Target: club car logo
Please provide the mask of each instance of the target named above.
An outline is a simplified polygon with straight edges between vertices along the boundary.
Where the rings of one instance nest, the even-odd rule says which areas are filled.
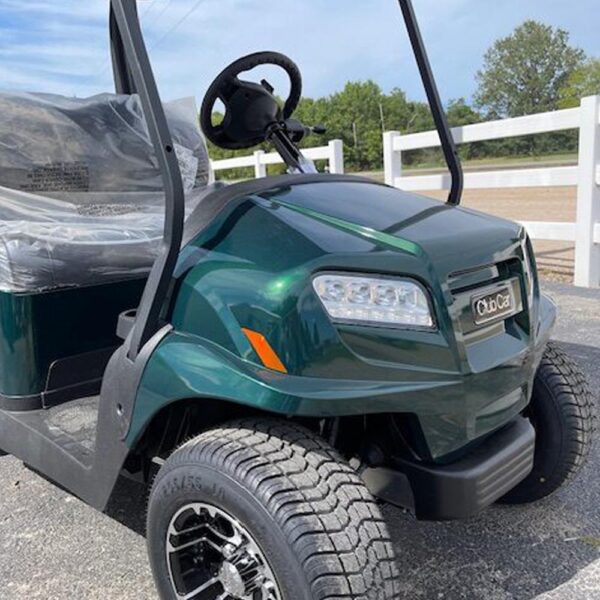
[[[513,306],[513,300],[511,290],[506,288],[495,292],[474,298],[472,302],[472,307],[474,315],[474,320],[476,324],[481,324],[506,315],[512,312]]]

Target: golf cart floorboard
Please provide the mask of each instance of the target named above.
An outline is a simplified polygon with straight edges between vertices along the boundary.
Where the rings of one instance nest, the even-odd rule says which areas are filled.
[[[96,432],[98,416],[99,396],[93,396],[73,400],[48,409],[25,412],[11,412],[3,411],[3,421],[7,427],[21,427],[59,447],[87,469],[92,466],[96,442]],[[0,428],[0,443],[4,437]]]

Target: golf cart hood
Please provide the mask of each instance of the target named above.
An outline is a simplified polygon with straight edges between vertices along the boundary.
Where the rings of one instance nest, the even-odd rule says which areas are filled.
[[[360,178],[353,182],[350,178],[345,182],[337,182],[333,185],[308,184],[275,189],[261,195],[271,201],[327,224],[333,228],[353,232],[357,237],[375,242],[381,247],[415,255],[427,260],[438,277],[446,277],[456,272],[463,272],[502,261],[522,243],[524,234],[522,227],[515,223],[472,210],[454,206],[429,198],[405,192],[375,183],[367,183]],[[353,250],[350,243],[347,251]]]
[[[310,275],[320,270],[343,270],[415,277],[428,287],[443,293],[457,276],[525,258],[526,236],[523,227],[513,222],[396,189],[364,178],[326,175],[294,175],[255,180],[222,188],[205,199],[189,220],[185,237],[188,245],[179,263],[186,263],[186,254],[195,247],[225,250],[227,254],[252,263],[262,271],[276,273],[305,271]]]

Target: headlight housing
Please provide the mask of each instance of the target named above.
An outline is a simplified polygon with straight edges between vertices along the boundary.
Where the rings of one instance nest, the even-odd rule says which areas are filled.
[[[332,274],[317,275],[313,280],[313,286],[331,319],[336,322],[349,322],[368,325],[433,329],[435,325],[428,294],[420,283],[412,280],[381,277]]]

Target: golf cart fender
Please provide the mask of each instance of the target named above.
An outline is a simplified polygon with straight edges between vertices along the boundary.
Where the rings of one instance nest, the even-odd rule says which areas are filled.
[[[530,375],[529,389],[533,390],[533,382],[544,353],[550,340],[557,318],[557,308],[553,300],[544,294],[539,294],[539,300],[535,303],[537,306],[537,310],[532,311],[535,316],[534,325],[532,328],[533,343],[530,352],[532,359],[533,368]]]
[[[553,331],[557,318],[557,308],[553,300],[544,294],[540,294],[537,304],[537,310],[533,310],[534,316],[534,325],[532,328],[533,343],[530,351],[533,358],[533,364],[534,368],[531,376],[530,389],[532,389],[534,378]]]
[[[220,400],[263,411],[286,416],[326,417],[384,413],[397,411],[398,394],[431,390],[431,387],[452,389],[457,383],[456,379],[416,384],[415,382],[331,379],[292,376],[270,370],[244,359],[201,337],[171,330],[156,348],[147,363],[140,381],[126,439],[126,445],[130,448],[134,446],[158,412],[170,404],[190,398]],[[536,368],[543,354],[556,318],[556,307],[549,298],[541,295],[535,334],[536,342],[532,349]]]
[[[540,297],[539,308],[539,316],[537,321],[536,342],[536,349],[541,351],[543,353],[549,340],[557,318],[557,308],[555,303],[547,296],[541,293]]]
[[[263,411],[285,416],[326,417],[390,412],[394,410],[398,394],[404,392],[418,392],[422,388],[455,385],[455,381],[428,383],[339,379],[294,376],[270,370],[242,358],[203,338],[178,332],[170,332],[156,349],[148,362],[141,379],[125,443],[132,449],[158,412],[170,404],[185,400],[220,400]]]
[[[276,388],[277,382],[284,376],[249,363],[204,338],[178,332],[173,332],[164,339],[148,362],[140,383],[125,443],[133,448],[155,416],[167,406],[183,400],[196,399],[200,402],[204,400],[218,400],[283,414],[297,414],[297,405],[292,395],[288,397]]]

